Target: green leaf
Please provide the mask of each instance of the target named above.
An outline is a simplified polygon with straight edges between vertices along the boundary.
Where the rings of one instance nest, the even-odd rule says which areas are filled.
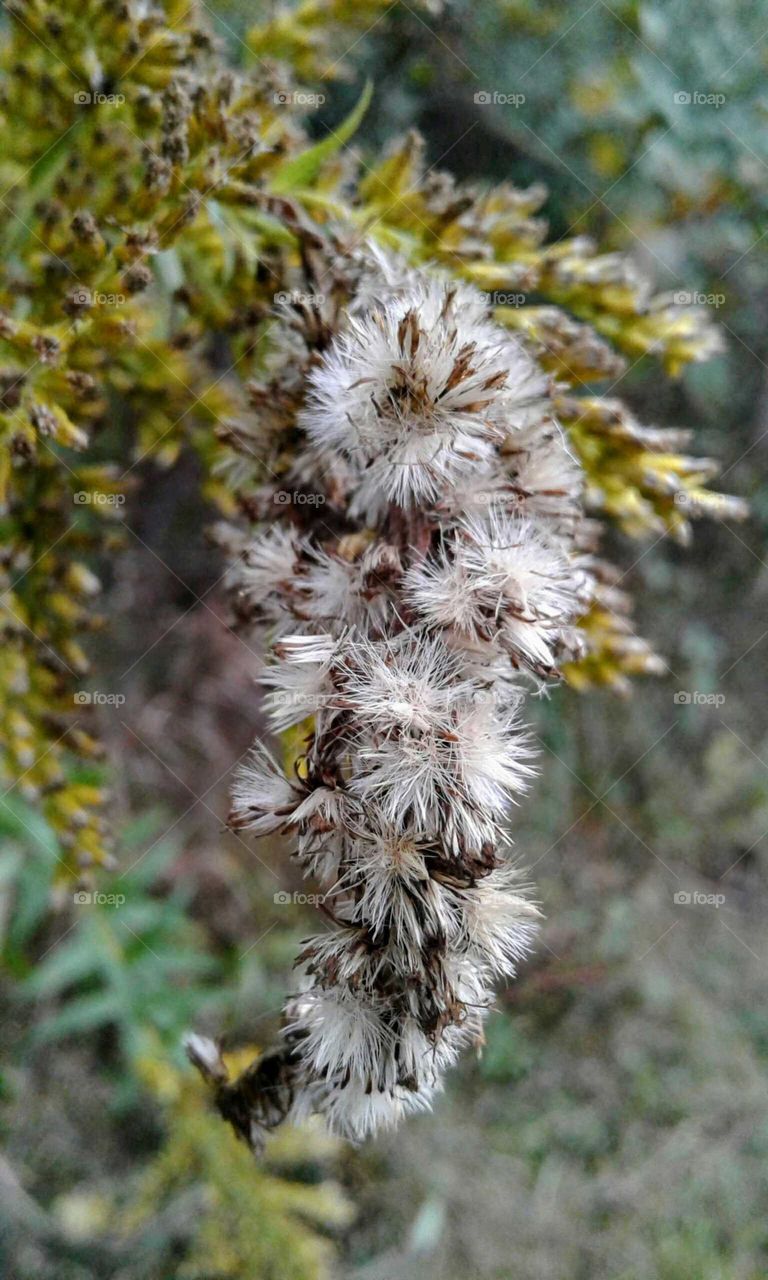
[[[23,963],[22,952],[49,910],[55,870],[59,849],[55,835],[44,819],[29,806],[12,797],[0,803],[0,835],[7,847],[0,863],[0,944],[4,951],[4,960],[9,964]]]
[[[294,233],[273,216],[253,208],[241,208],[238,212],[239,221],[248,229],[258,234],[262,240],[271,245],[279,245],[291,248],[295,245],[296,238]]]
[[[368,81],[355,107],[338,128],[312,147],[279,167],[270,186],[271,191],[277,194],[289,194],[311,185],[317,177],[325,161],[339,150],[356,132],[366,112],[372,97],[372,83]]]
[[[156,278],[166,294],[171,295],[184,284],[184,272],[180,260],[178,252],[174,247],[157,252],[154,256],[152,267]]]
[[[9,224],[4,236],[4,254],[9,258],[17,253],[33,233],[29,225],[33,220],[33,211],[36,203],[48,195],[58,174],[71,154],[76,153],[78,135],[84,127],[84,119],[75,122],[34,164],[23,182],[23,195],[14,208],[7,210],[11,215]]]
[[[116,1012],[113,992],[95,992],[72,1001],[55,1014],[40,1022],[32,1035],[36,1044],[64,1038],[73,1034],[92,1030],[114,1022]]]
[[[28,996],[54,996],[81,981],[98,973],[100,956],[94,945],[93,935],[81,927],[72,940],[54,946],[45,960],[38,964],[37,970],[23,983],[22,992]]]
[[[34,808],[12,797],[0,799],[0,834],[16,838],[22,845],[29,846],[29,835],[35,842],[35,848],[41,847],[49,859],[53,860],[59,852],[58,842],[50,826]]]

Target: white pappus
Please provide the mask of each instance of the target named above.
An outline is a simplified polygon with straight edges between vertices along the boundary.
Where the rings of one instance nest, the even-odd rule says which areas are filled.
[[[324,503],[274,505],[278,528],[258,528],[231,576],[241,618],[261,630],[269,656],[262,674],[272,730],[291,732],[291,760],[285,771],[260,744],[237,774],[231,823],[256,834],[282,833],[304,873],[321,882],[325,930],[307,941],[298,963],[300,989],[287,1005],[282,1042],[232,1084],[219,1108],[253,1146],[276,1121],[320,1111],[334,1129],[356,1140],[431,1103],[444,1071],[466,1044],[480,1044],[495,981],[511,978],[532,943],[537,914],[509,857],[508,820],[533,775],[533,751],[520,717],[526,689],[542,689],[577,646],[574,637],[587,594],[578,534],[582,513],[582,478],[553,414],[551,383],[521,340],[494,323],[481,293],[378,256],[366,274],[350,270],[349,306],[338,308],[336,333],[304,368],[305,393],[291,429],[293,473],[311,481]]]

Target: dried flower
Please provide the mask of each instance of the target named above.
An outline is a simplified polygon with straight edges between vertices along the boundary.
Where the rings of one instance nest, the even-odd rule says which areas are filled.
[[[560,661],[576,647],[575,630],[589,576],[575,535],[581,518],[578,468],[553,417],[550,382],[518,339],[495,324],[480,293],[430,273],[407,273],[377,254],[378,283],[366,276],[320,360],[307,366],[294,473],[313,467],[315,488],[335,487],[336,532],[320,503],[301,531],[282,527],[255,534],[232,573],[241,612],[272,631],[271,656],[262,674],[273,728],[310,725],[295,777],[283,773],[260,745],[237,776],[232,820],[240,828],[290,834],[304,872],[320,879],[333,930],[310,939],[300,958],[301,987],[286,1009],[281,1078],[287,1082],[286,1115],[320,1110],[336,1130],[356,1139],[429,1103],[445,1069],[467,1043],[479,1043],[495,977],[510,977],[531,943],[537,914],[508,855],[506,827],[514,799],[526,790],[532,776],[532,747],[520,721],[526,692],[557,676]],[[246,1137],[259,1142],[265,1114],[251,1088]]]

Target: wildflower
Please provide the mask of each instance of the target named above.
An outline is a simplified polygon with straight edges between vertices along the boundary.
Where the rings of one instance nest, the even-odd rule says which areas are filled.
[[[554,673],[556,644],[560,630],[577,614],[575,570],[561,550],[538,531],[535,523],[494,512],[485,521],[475,516],[458,523],[453,541],[435,558],[412,567],[405,579],[405,596],[420,614],[438,626],[454,626],[460,634],[504,646],[538,673]]]
[[[324,914],[335,926],[307,940],[298,962],[299,990],[287,1005],[282,1045],[248,1072],[247,1104],[235,1127],[253,1144],[276,1119],[320,1111],[334,1130],[356,1139],[430,1104],[445,1071],[465,1045],[480,1042],[495,978],[510,978],[531,945],[537,915],[507,854],[509,813],[533,777],[533,751],[521,719],[526,690],[557,676],[560,658],[573,652],[575,622],[590,600],[589,569],[576,535],[581,519],[581,480],[553,413],[550,382],[521,343],[491,320],[484,298],[471,287],[410,271],[379,254],[351,264],[349,306],[324,312],[329,338],[322,356],[297,365],[295,337],[275,345],[306,382],[291,475],[315,486],[330,500],[298,515],[277,503],[283,525],[258,532],[231,573],[239,610],[272,643],[261,675],[272,729],[307,732],[294,776],[284,773],[260,744],[240,770],[234,787],[233,824],[260,834],[282,831],[305,874],[321,882]],[[268,1102],[258,1095],[278,1074],[281,1084]]]
[[[355,316],[309,379],[307,404],[299,420],[310,441],[325,453],[338,452],[356,467],[360,480],[349,515],[381,515],[389,502],[404,508],[434,501],[456,483],[489,471],[505,432],[535,419],[547,394],[548,381],[519,344],[486,318],[481,296],[466,286],[447,285],[426,276],[362,316]]]

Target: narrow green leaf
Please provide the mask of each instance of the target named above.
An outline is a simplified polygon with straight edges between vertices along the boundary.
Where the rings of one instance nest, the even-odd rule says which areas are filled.
[[[372,83],[368,81],[355,107],[338,128],[306,151],[278,168],[269,189],[278,194],[288,194],[309,186],[315,181],[325,161],[339,150],[356,132],[366,112],[372,97]]]
[[[34,164],[23,182],[23,195],[12,211],[8,227],[4,237],[4,252],[7,258],[18,252],[32,234],[30,227],[34,205],[49,193],[57,176],[72,153],[77,150],[77,138],[84,125],[84,119],[78,121],[59,138]]]
[[[99,953],[95,948],[92,934],[86,928],[80,928],[71,940],[53,947],[48,956],[22,986],[22,992],[28,996],[50,996],[58,994],[76,983],[95,976],[99,968]]]
[[[95,992],[72,1001],[58,1012],[39,1023],[33,1034],[33,1040],[38,1043],[48,1042],[58,1040],[74,1034],[92,1030],[121,1020],[115,1003],[114,992]]]

